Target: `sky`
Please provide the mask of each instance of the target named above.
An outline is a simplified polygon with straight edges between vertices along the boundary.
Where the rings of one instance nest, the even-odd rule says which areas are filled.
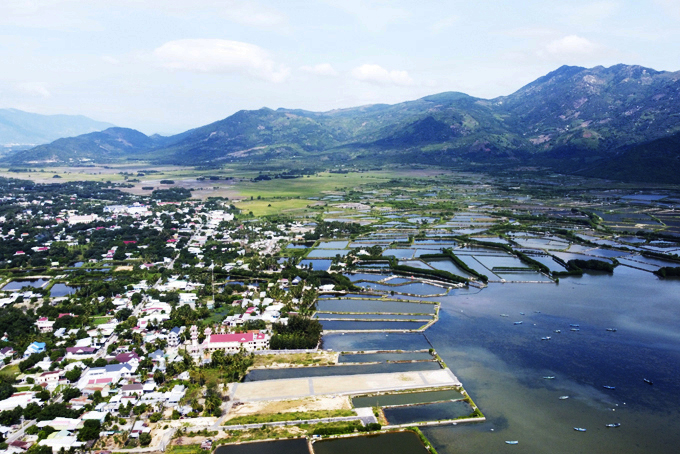
[[[385,0],[284,0],[0,0],[0,108],[14,108],[44,114],[78,114],[151,133],[172,134],[220,120],[240,110],[282,107],[321,111],[378,103],[397,103],[444,91],[458,91],[486,99],[509,94],[564,64],[589,67],[624,63],[671,71],[680,70],[680,0],[533,1]]]

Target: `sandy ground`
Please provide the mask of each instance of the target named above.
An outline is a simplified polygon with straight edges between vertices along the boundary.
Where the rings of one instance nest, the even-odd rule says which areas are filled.
[[[320,395],[341,394],[349,395],[389,390],[411,389],[435,386],[451,386],[460,385],[459,381],[448,368],[443,370],[357,375],[302,378],[273,380],[239,383],[231,388],[233,400],[245,402],[250,402],[262,400],[279,400]]]
[[[237,416],[242,416],[256,414],[269,414],[289,412],[305,412],[325,410],[331,410],[352,409],[348,396],[316,396],[302,399],[282,401],[263,401],[249,402],[239,405],[235,405],[230,412],[227,420]]]
[[[133,270],[133,266],[119,266],[113,271],[131,271]]]
[[[314,365],[318,366],[327,365],[333,365],[337,363],[339,353],[333,352],[320,351],[315,353],[281,354],[256,355],[255,358],[254,368],[277,368],[298,367],[301,365]]]

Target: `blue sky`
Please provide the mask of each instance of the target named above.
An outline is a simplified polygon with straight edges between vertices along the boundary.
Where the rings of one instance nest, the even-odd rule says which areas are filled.
[[[1,0],[0,5],[0,106],[48,114],[58,113],[79,114],[152,133],[174,133],[222,119],[241,109],[289,107],[313,110],[326,110],[375,103],[395,103],[445,91],[458,91],[485,98],[506,95],[563,64],[584,66],[638,64],[660,70],[680,71],[680,0],[618,1],[505,1],[293,0],[278,1],[208,0]]]

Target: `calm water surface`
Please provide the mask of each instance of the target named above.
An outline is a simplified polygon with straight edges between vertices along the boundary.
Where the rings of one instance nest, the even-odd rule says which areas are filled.
[[[456,375],[488,419],[482,424],[434,427],[423,429],[440,454],[467,453],[677,453],[680,440],[680,280],[660,280],[650,273],[621,266],[613,274],[587,273],[581,277],[562,278],[559,284],[491,284],[488,288],[455,290],[448,296],[435,299],[442,303],[439,322],[422,334],[369,334],[324,336],[324,346],[335,350],[404,349],[428,348],[428,339]],[[621,428],[607,428],[604,424],[620,422]],[[506,445],[505,440],[519,440],[519,446]],[[570,324],[579,324],[579,331],[570,331]],[[574,432],[575,426],[587,428],[587,432]],[[644,377],[655,382],[651,386],[643,382]],[[604,389],[604,385],[615,386],[614,390]],[[562,395],[570,395],[568,400],[559,400]],[[617,332],[607,332],[606,328],[616,328]]]

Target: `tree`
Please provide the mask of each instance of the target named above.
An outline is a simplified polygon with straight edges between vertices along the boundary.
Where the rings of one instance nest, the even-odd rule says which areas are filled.
[[[68,379],[70,383],[76,383],[79,379],[81,377],[82,371],[80,368],[77,367],[67,372],[64,375],[66,379]]]
[[[154,373],[153,376],[154,382],[158,385],[162,384],[165,380],[165,376],[163,372],[162,371],[157,369]]]
[[[80,390],[78,388],[72,387],[66,387],[62,392],[63,401],[68,402],[73,399],[78,397],[82,394]]]
[[[151,435],[148,433],[144,432],[139,435],[139,439],[140,445],[144,446],[148,446],[151,443],[152,439]]]
[[[79,430],[78,436],[77,437],[78,441],[85,441],[94,440],[98,439],[100,435],[101,425],[99,420],[85,420],[83,428]]]

